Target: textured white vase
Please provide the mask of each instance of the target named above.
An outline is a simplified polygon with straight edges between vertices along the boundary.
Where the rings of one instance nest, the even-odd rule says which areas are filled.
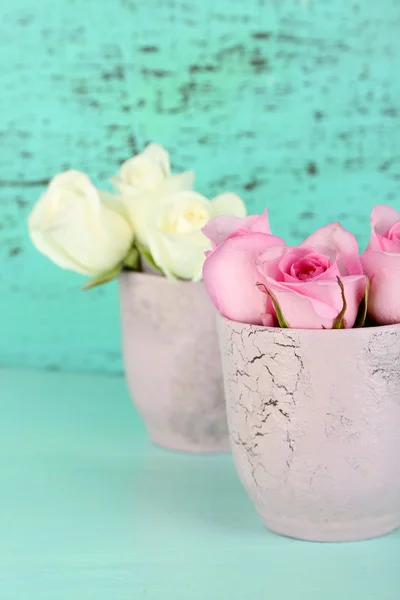
[[[220,356],[216,329],[215,312],[202,283],[182,282],[172,282],[161,276],[144,273],[124,272],[120,278],[120,290],[123,352],[126,376],[132,399],[144,421],[151,440],[158,445],[171,449],[189,452],[214,452],[229,451],[229,445]]]
[[[264,523],[269,529],[286,536],[315,541],[353,541],[381,536],[400,526],[400,326],[342,330],[296,330],[260,327],[235,322],[219,317],[219,330],[223,364],[228,420],[233,456],[239,476]]]

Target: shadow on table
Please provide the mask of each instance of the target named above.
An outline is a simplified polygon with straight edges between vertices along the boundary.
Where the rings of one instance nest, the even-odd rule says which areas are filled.
[[[189,455],[170,452],[152,447],[137,472],[135,478],[134,491],[136,508],[141,507],[142,512],[156,519],[168,516],[170,522],[176,520],[176,523],[188,522],[215,529],[234,530],[265,535],[265,531],[252,505],[235,472],[231,455]]]

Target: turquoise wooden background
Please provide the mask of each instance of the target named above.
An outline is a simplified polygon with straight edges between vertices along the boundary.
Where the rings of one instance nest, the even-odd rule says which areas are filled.
[[[368,214],[374,202],[397,203],[400,181],[400,0],[24,0],[7,0],[0,6],[0,364],[112,372],[121,371],[117,293],[115,285],[81,294],[79,277],[56,268],[33,250],[27,237],[26,220],[29,210],[51,176],[70,167],[88,171],[97,183],[104,183],[119,163],[153,139],[170,148],[176,169],[196,166],[198,187],[205,194],[227,189],[241,193],[252,212],[269,204],[274,231],[295,243],[317,226],[338,219],[357,234],[362,245],[368,237]]]

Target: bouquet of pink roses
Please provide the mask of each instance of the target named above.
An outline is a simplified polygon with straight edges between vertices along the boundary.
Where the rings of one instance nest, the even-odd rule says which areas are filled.
[[[366,251],[360,257],[356,237],[337,222],[322,227],[297,246],[288,246],[283,239],[271,234],[267,209],[262,215],[253,215],[243,219],[231,216],[222,216],[212,219],[203,230],[214,248],[207,255],[203,269],[204,284],[213,304],[228,319],[250,324],[305,329],[339,329],[365,326],[366,320],[373,326],[400,323],[400,279],[397,275],[400,271],[400,214],[392,207],[379,205],[374,207],[371,216],[371,237]]]
[[[203,265],[203,282],[214,305],[219,311],[218,326],[230,442],[237,472],[264,524],[271,530],[290,537],[318,541],[354,541],[383,535],[400,526],[400,391],[400,303],[398,299],[400,259],[400,213],[387,206],[375,206],[371,216],[372,233],[367,249],[360,256],[355,236],[336,222],[320,228],[297,246],[290,246],[270,232],[267,212],[242,219],[226,216],[211,219],[203,230],[213,245]]]

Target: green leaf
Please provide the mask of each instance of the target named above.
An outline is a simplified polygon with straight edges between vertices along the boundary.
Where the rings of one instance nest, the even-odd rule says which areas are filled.
[[[139,270],[140,266],[140,255],[137,247],[133,246],[126,257],[123,262],[123,267],[127,267],[130,270],[136,271]]]
[[[336,318],[333,323],[332,329],[342,329],[345,327],[344,323],[344,319],[347,308],[347,304],[345,296],[343,283],[339,277],[337,277],[338,284],[340,288],[342,297],[343,305],[341,310]]]
[[[354,326],[354,328],[362,328],[365,324],[367,316],[368,304],[369,295],[370,281],[368,277],[366,277],[366,286],[364,295],[359,306],[358,312]]]
[[[85,291],[93,288],[108,282],[118,277],[120,273],[122,268],[122,264],[118,263],[115,267],[91,279],[81,288]]]
[[[111,269],[91,279],[83,286],[83,290],[87,290],[109,282],[114,279],[118,277],[123,268],[136,271],[140,270],[140,255],[138,249],[134,244],[129,251],[125,259],[116,265]]]
[[[162,271],[159,267],[155,262],[148,248],[140,244],[137,244],[137,248],[139,252],[141,257],[143,257],[149,266],[150,267],[156,271],[160,273],[162,273]]]
[[[278,301],[270,290],[263,284],[257,283],[257,287],[266,293],[270,298],[272,302],[276,315],[278,322],[280,328],[290,328],[289,324],[286,320],[284,316]]]

